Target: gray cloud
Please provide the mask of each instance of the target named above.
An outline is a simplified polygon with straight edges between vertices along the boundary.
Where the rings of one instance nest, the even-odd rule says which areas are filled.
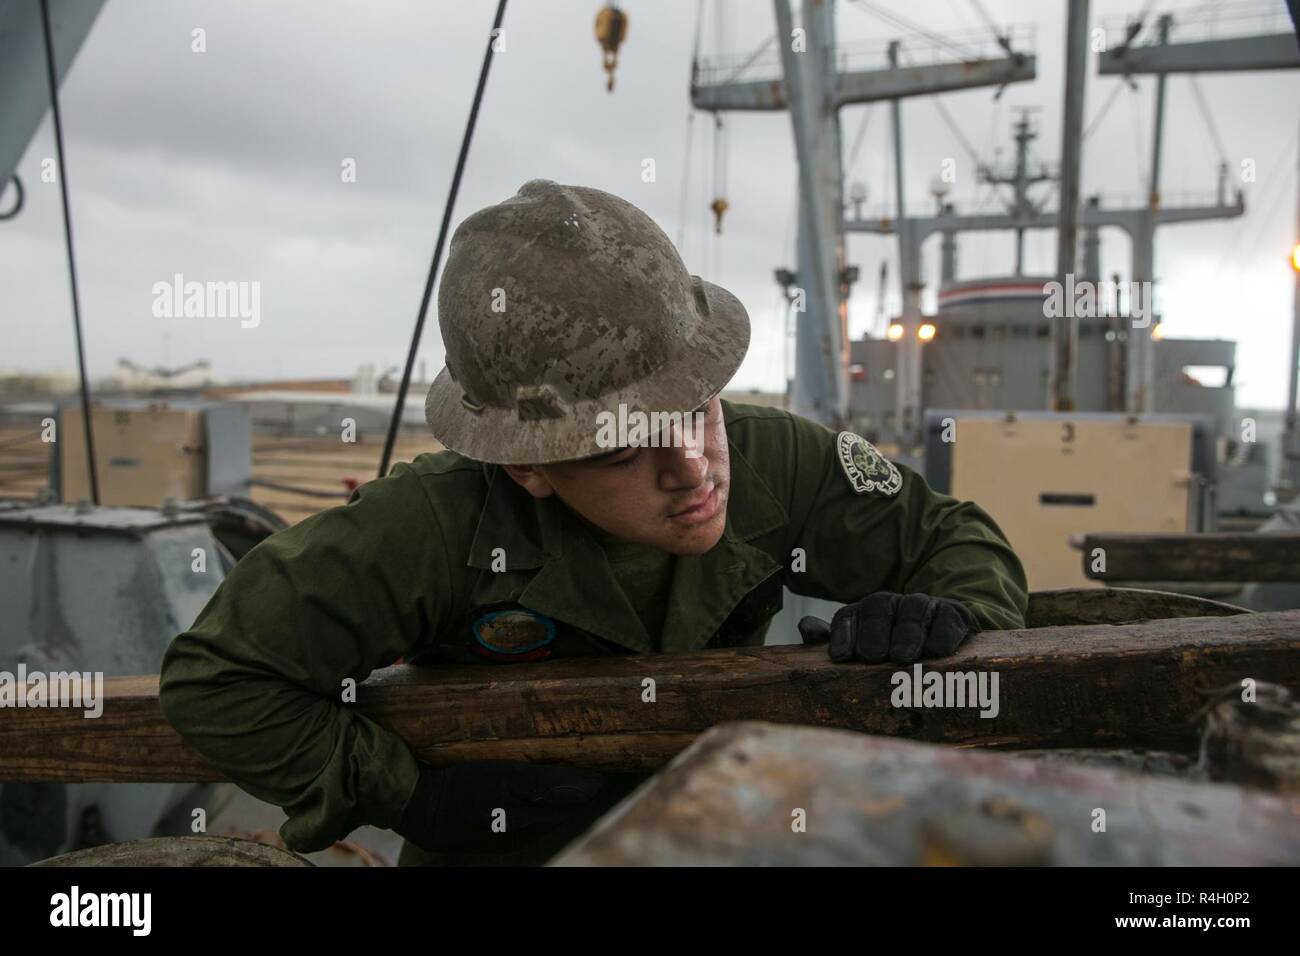
[[[146,363],[208,358],[221,377],[350,374],[358,363],[397,364],[405,354],[495,3],[197,2],[109,0],[62,90],[70,180],[90,366],[102,375],[123,355]],[[543,177],[606,188],[639,204],[678,239],[696,5],[688,0],[624,0],[631,24],[612,96],[606,94],[592,24],[598,2],[513,0],[506,17],[506,49],[496,58],[455,219],[510,195],[528,178]],[[1290,320],[1290,288],[1284,258],[1295,224],[1294,142],[1300,113],[1292,74],[1203,77],[1201,83],[1236,172],[1244,158],[1261,167],[1246,220],[1164,230],[1156,255],[1173,334],[1239,337],[1245,402],[1279,404],[1285,379],[1278,359]],[[742,114],[729,117],[728,211],[724,236],[711,235],[711,116],[694,118],[684,253],[689,266],[740,294],[755,321],[755,344],[739,383],[779,388],[784,326],[772,269],[792,263],[795,169],[789,119],[785,114]],[[19,166],[30,191],[28,209],[0,228],[0,366],[72,368],[71,323],[56,187],[39,183],[40,161],[54,152],[48,118]],[[998,107],[987,89],[947,96],[944,104],[979,151],[1006,146],[1015,106],[1040,106],[1037,156],[1054,161],[1058,154],[1063,3],[985,0],[998,22],[1037,22],[1038,81],[1008,88]],[[1144,78],[1139,94],[1123,91],[1086,147],[1084,190],[1140,197],[1150,145],[1152,81]],[[235,320],[156,320],[149,311],[151,285],[179,272],[189,278],[261,281],[263,322],[243,330]],[[920,207],[943,158],[956,158],[960,175],[953,198],[970,208],[982,198],[970,161],[932,104],[917,100],[904,105],[908,200]],[[1164,193],[1212,189],[1218,158],[1185,77],[1171,80]],[[725,35],[718,35],[713,2],[706,7],[704,50],[744,54],[774,32],[771,4],[759,0],[723,3]],[[876,105],[853,175],[866,181],[872,204],[892,202],[892,159],[886,106]],[[852,300],[853,332],[861,333],[875,309],[875,271],[894,251],[888,240],[852,237],[849,255],[864,274]],[[940,33],[981,28],[970,3],[875,1]],[[1010,270],[1008,237],[979,236],[962,241],[962,273]],[[879,42],[898,33],[844,0],[840,0],[840,42]],[[1107,235],[1103,251],[1107,271],[1127,272],[1127,241]],[[1046,232],[1029,243],[1030,268],[1050,269],[1055,240]],[[1091,74],[1086,115],[1092,118],[1117,81]],[[435,369],[442,361],[434,316],[421,351]],[[1132,2],[1096,0],[1095,21],[1136,9]],[[841,114],[847,149],[864,107]],[[347,156],[357,161],[358,182],[342,184],[339,165]],[[190,31],[206,29],[208,52],[190,52]],[[657,182],[640,181],[645,158],[656,160]],[[1288,164],[1264,191],[1266,172]]]

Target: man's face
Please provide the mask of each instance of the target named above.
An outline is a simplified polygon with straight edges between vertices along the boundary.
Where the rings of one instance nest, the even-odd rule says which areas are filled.
[[[690,444],[685,448],[681,433],[661,436],[660,443],[669,447],[629,447],[591,458],[548,465],[503,466],[513,479],[538,499],[554,494],[583,519],[620,539],[679,555],[705,553],[717,543],[724,531],[730,482],[728,445],[720,400],[715,396],[699,410],[704,413],[702,430],[689,434]]]

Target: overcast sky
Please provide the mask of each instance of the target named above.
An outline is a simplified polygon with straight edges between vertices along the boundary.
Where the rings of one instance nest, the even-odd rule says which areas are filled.
[[[91,375],[109,374],[122,356],[148,365],[208,359],[220,379],[352,375],[358,364],[400,365],[413,327],[495,1],[297,0],[108,0],[62,88],[68,173]],[[796,168],[788,113],[729,115],[725,232],[711,233],[712,123],[707,113],[695,116],[687,174],[688,85],[697,9],[695,0],[623,0],[630,22],[613,95],[607,94],[592,26],[597,0],[513,0],[505,14],[506,48],[496,56],[454,220],[513,194],[529,178],[602,187],[642,206],[680,244],[689,268],[735,291],[752,314],[755,342],[735,385],[771,389],[783,387],[784,318],[773,268],[793,265]],[[1254,161],[1258,182],[1246,185],[1248,214],[1236,221],[1167,227],[1158,234],[1156,269],[1168,335],[1238,338],[1239,405],[1281,406],[1294,286],[1286,258],[1296,227],[1300,75],[1274,72],[1206,75],[1199,80],[1236,182],[1244,159]],[[18,168],[28,188],[27,208],[0,228],[0,370],[70,370],[75,367],[57,187],[40,183],[40,162],[55,150],[48,115]],[[1036,26],[1037,81],[1013,85],[996,104],[991,89],[948,95],[942,101],[982,158],[1011,158],[1010,128],[1017,106],[1039,107],[1036,157],[1055,162],[1059,153],[1064,0],[982,0],[995,21]],[[1083,191],[1136,200],[1143,196],[1151,146],[1154,79],[1120,92],[1085,145]],[[903,106],[907,200],[927,210],[929,184],[947,157],[956,159],[958,179],[951,197],[966,211],[994,206],[967,153],[927,98]],[[1170,79],[1163,189],[1167,204],[1188,190],[1212,195],[1220,155],[1186,76]],[[154,318],[152,286],[180,272],[187,280],[258,281],[262,321],[247,329],[236,318]],[[847,178],[865,182],[871,207],[894,200],[887,105],[843,109],[841,119],[846,155],[868,110],[866,133]],[[702,52],[745,55],[776,30],[770,2],[707,0]],[[852,235],[848,257],[863,270],[851,301],[852,333],[860,336],[876,309],[876,272],[884,258],[896,283],[892,240]],[[970,0],[871,0],[940,34],[986,30]],[[959,277],[1011,272],[1011,237],[970,233],[960,244]],[[841,44],[871,44],[906,35],[860,5],[840,0],[837,26]],[[1055,234],[1041,231],[1028,240],[1028,271],[1052,270]],[[1085,116],[1090,123],[1120,80],[1098,76],[1091,65]],[[1104,235],[1103,271],[1128,273],[1128,239]],[[1135,0],[1093,0],[1092,21],[1106,24],[1144,6]],[[421,351],[431,373],[443,364],[435,314],[431,315]],[[190,51],[194,28],[206,30],[206,53]],[[341,163],[355,158],[357,182],[341,182]],[[656,160],[657,181],[642,182],[644,159]],[[933,277],[938,244],[925,247],[927,275]],[[1158,3],[1175,13],[1201,3]]]

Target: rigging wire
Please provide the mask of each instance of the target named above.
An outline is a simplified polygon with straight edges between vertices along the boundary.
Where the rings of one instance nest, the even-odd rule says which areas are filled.
[[[756,49],[733,71],[721,82],[725,83],[729,83],[734,81],[758,59],[776,40],[776,35],[774,34]]]
[[[714,196],[712,206],[716,219],[716,227],[715,232],[720,234],[722,213],[728,207],[725,198],[727,194],[727,162],[729,153],[728,146],[727,128],[721,112],[715,111],[714,116],[712,160],[713,164],[712,177]]]
[[[1121,78],[1115,84],[1109,96],[1098,110],[1091,121],[1087,125],[1081,137],[1081,142],[1085,142],[1104,117],[1122,89],[1126,88],[1127,83]]]
[[[997,27],[995,22],[984,7],[980,0],[971,0],[972,4],[983,21],[990,31],[996,36],[1000,36],[1000,32]]]
[[[887,21],[893,26],[921,36],[940,46],[947,48],[962,60],[970,59],[970,54],[968,50],[939,34],[933,32],[922,26],[899,15],[877,7],[866,0],[850,0],[850,7],[872,13],[879,18]]]
[[[861,116],[858,129],[855,134],[846,168],[852,170],[855,164],[862,145],[872,112],[872,104],[868,103]]]
[[[58,81],[53,47],[48,0],[41,0],[41,16],[46,66],[52,112],[64,228],[65,246],[67,254],[79,375],[80,394],[87,458],[90,494],[93,504],[100,505],[100,497],[93,437],[93,430],[76,272],[65,161],[65,152],[58,92]]]
[[[995,97],[991,120],[989,133],[984,152],[985,155],[993,155],[996,162],[995,149],[1001,122],[1001,114],[1004,101],[1002,97]]]
[[[691,151],[695,116],[696,112],[692,103],[688,102],[686,139],[683,163],[682,186],[679,205],[677,249],[682,258],[686,258],[685,246],[688,215],[688,202],[691,177]],[[697,4],[692,51],[692,90],[698,80],[705,0],[698,0]]]
[[[1272,193],[1273,187],[1278,183],[1278,174],[1292,166],[1290,159],[1300,140],[1300,134],[1292,137],[1279,153],[1270,171],[1254,192],[1261,201],[1251,204],[1261,209],[1270,210],[1285,208],[1279,203],[1264,202]],[[1241,241],[1246,235],[1246,230],[1252,221],[1244,215],[1239,221],[1230,239],[1223,247],[1223,252],[1213,274],[1215,280],[1219,277],[1230,260],[1240,256],[1243,250],[1252,253],[1262,235],[1262,230],[1257,230],[1251,243],[1246,244]],[[1264,222],[1267,226],[1269,213],[1264,213]]]
[[[960,19],[962,28],[964,32],[970,33],[977,32],[971,28],[966,16],[962,11],[962,7],[959,4],[959,0],[947,0],[948,7],[953,17]]]
[[[1144,128],[1141,96],[1135,96],[1133,100],[1134,106],[1133,114],[1135,127],[1134,142],[1136,153],[1137,174],[1139,182],[1142,186],[1144,201],[1149,201],[1151,184],[1146,171],[1145,162],[1147,155],[1143,133]]]
[[[790,339],[793,326],[791,319],[791,303],[784,288],[778,285],[775,291],[778,302],[775,310],[781,330],[781,345],[777,357],[780,363],[780,377],[782,393],[787,392],[789,383]],[[797,251],[793,247],[793,230],[798,204],[798,192],[796,188],[794,197],[788,210],[782,233],[783,240],[780,248],[786,262],[793,262],[797,268]]]
[[[930,96],[931,101],[956,139],[966,152],[977,169],[982,165],[982,160],[970,141],[960,129],[951,114],[943,104],[939,95]],[[913,61],[906,49],[900,47],[900,52],[907,65],[913,65]]]
[[[728,207],[727,190],[728,129],[722,112],[715,110],[713,128],[712,173],[713,197],[709,206],[714,216],[714,227],[711,239],[713,250],[713,274],[716,278],[721,272],[721,247],[720,240],[724,215]],[[726,0],[715,0],[715,22],[719,51],[722,52],[722,38],[728,35]]]
[[[1208,106],[1196,74],[1189,74],[1189,78],[1195,98],[1208,130],[1217,150],[1219,160],[1222,164],[1227,162],[1227,151],[1224,147],[1223,142]]]
[[[1128,21],[1126,35],[1117,49],[1122,51],[1127,49],[1138,40],[1147,25],[1149,16],[1157,0],[1147,0],[1145,5],[1136,17]]]
[[[707,144],[702,143],[698,151],[700,167],[699,172],[699,192],[698,209],[700,217],[699,234],[701,269],[700,276],[714,278],[712,267],[713,244],[709,241],[712,233],[710,219],[712,214],[709,208],[710,162],[710,153]]]
[[[382,478],[387,473],[401,420],[412,373],[437,273],[445,245],[454,208],[494,53],[495,40],[502,23],[507,0],[499,0],[492,29],[490,33],[473,100],[444,211],[435,250],[428,274],[410,346],[380,462],[378,477]],[[49,0],[42,0],[43,5]]]
[[[702,24],[705,0],[698,0],[697,6],[692,57],[693,64],[698,61],[702,37]]]
[[[685,258],[685,245],[689,186],[690,182],[692,137],[696,112],[692,107],[688,107],[687,123],[683,164],[682,186],[679,202],[678,229],[677,248],[679,253]]]
[[[1156,0],[1148,0],[1140,12],[1137,18],[1137,22],[1141,25],[1145,25],[1151,12],[1155,5]]]
[[[973,146],[957,125],[955,121],[937,95],[931,97],[931,101],[944,119],[950,130],[970,157],[977,169],[981,165],[982,161]]]
[[[772,313],[776,318],[776,324],[780,331],[780,347],[771,354],[765,368],[764,380],[770,381],[777,378],[781,384],[781,390],[785,391],[788,377],[786,369],[788,361],[790,328],[788,314],[791,305],[779,287],[773,290],[774,302]],[[773,374],[773,366],[779,366],[777,375]]]

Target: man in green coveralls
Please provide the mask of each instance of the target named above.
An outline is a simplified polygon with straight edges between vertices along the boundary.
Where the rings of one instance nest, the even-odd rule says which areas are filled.
[[[393,829],[407,839],[401,862],[541,862],[579,834],[635,781],[576,767],[473,761],[438,770],[416,759],[405,742],[342,702],[341,687],[397,660],[476,662],[487,668],[571,655],[650,654],[761,644],[784,589],[845,604],[828,624],[810,617],[799,623],[805,641],[827,640],[831,660],[904,663],[951,653],[975,631],[1023,627],[1028,592],[1022,565],[991,518],[976,505],[933,492],[919,475],[884,458],[868,441],[779,410],[725,402],[718,397],[748,350],[750,322],[738,299],[689,273],[666,235],[642,211],[609,193],[534,179],[510,199],[469,216],[453,238],[437,301],[448,364],[431,387],[425,411],[433,433],[449,450],[421,455],[358,489],[346,505],[328,509],[262,542],[239,562],[189,629],[174,639],[161,666],[161,704],[168,720],[198,752],[252,795],[285,808],[282,836],[292,850],[320,850],[364,823]]]

